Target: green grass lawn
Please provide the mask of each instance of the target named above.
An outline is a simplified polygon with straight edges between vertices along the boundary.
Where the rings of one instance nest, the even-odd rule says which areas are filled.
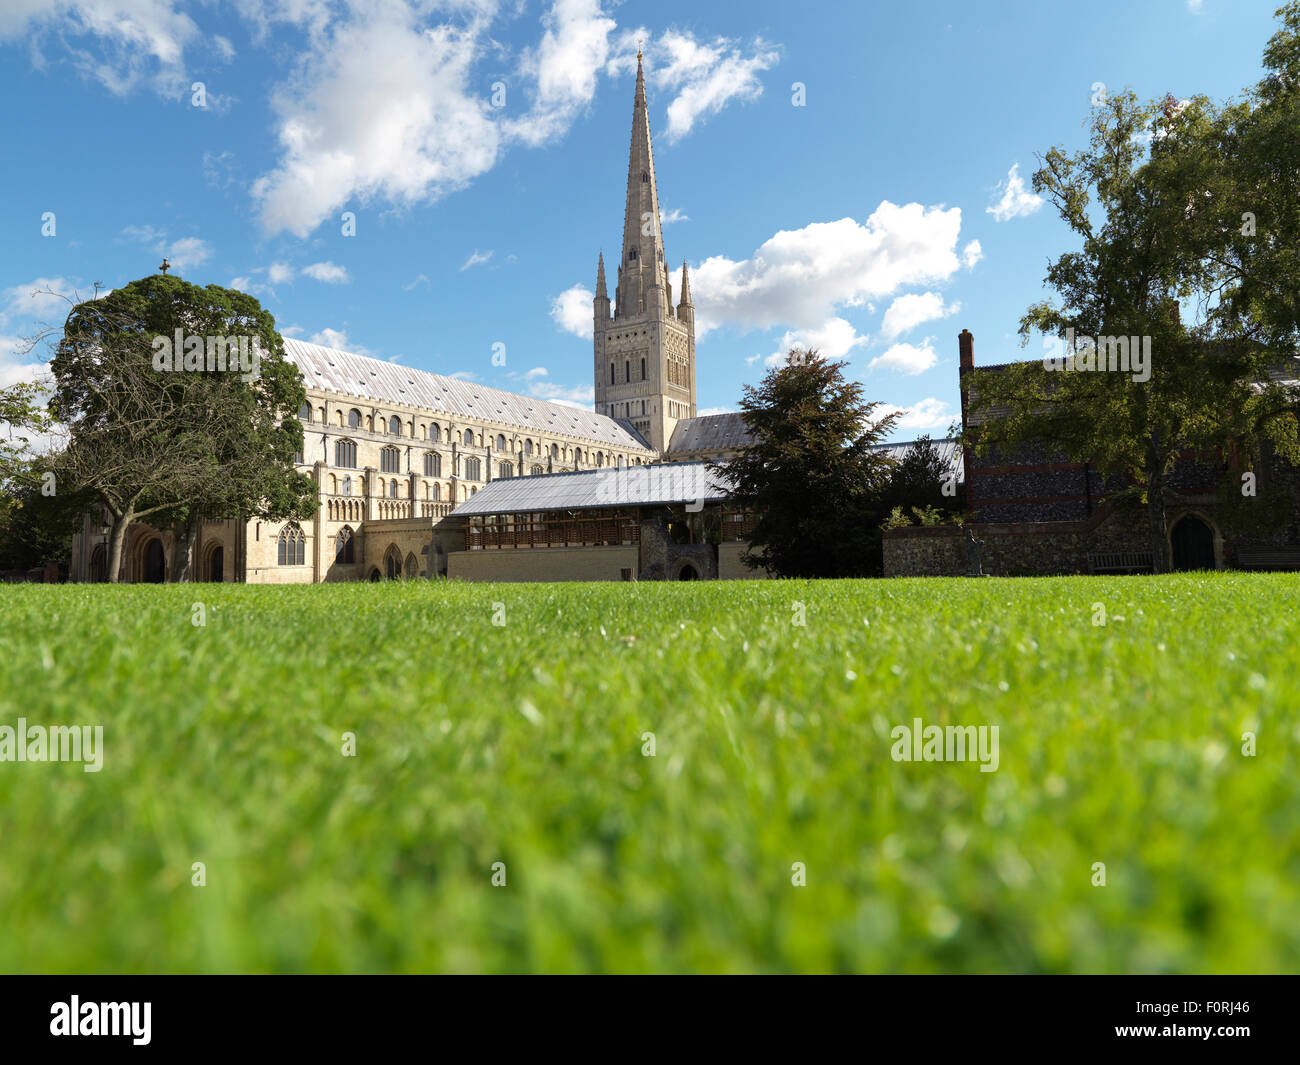
[[[1300,577],[1222,574],[1173,577],[570,585],[357,584],[322,586],[0,586],[0,723],[103,725],[103,771],[67,763],[0,763],[0,972],[588,971],[1294,971],[1300,968],[1300,677],[1297,641]],[[928,724],[999,726],[999,769],[986,774],[973,762],[894,762],[890,730],[918,717]],[[205,863],[206,886],[192,886],[193,862]],[[192,625],[194,602],[206,604],[206,626]],[[1244,732],[1256,734],[1257,754],[1242,755]],[[792,885],[794,863],[804,863],[807,886]],[[343,755],[344,732],[355,733],[356,756]],[[1095,862],[1105,862],[1106,886],[1093,886]],[[505,863],[505,886],[492,885],[495,862]],[[643,733],[654,732],[655,756],[643,755]]]

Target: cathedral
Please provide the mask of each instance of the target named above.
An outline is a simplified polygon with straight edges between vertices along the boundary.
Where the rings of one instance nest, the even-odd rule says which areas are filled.
[[[705,462],[732,454],[749,440],[740,414],[697,417],[694,312],[686,263],[676,304],[663,242],[643,69],[638,56],[622,239],[611,301],[603,255],[598,255],[593,334],[594,410],[580,409],[287,338],[284,352],[302,373],[308,399],[299,412],[305,438],[299,465],[318,485],[319,509],[303,522],[227,521],[205,523],[192,550],[194,580],[279,583],[438,577],[502,580],[613,579],[696,579],[753,576],[740,562],[748,519],[726,507],[726,493],[707,475]],[[139,522],[127,531],[120,578],[130,582],[164,582],[174,570],[174,534]],[[71,580],[104,581],[108,529],[91,515],[73,541]]]

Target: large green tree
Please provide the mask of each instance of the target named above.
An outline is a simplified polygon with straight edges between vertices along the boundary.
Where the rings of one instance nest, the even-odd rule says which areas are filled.
[[[1297,196],[1296,116],[1300,6],[1293,3],[1281,12],[1285,28],[1273,40],[1265,60],[1275,72],[1248,100],[1220,107],[1204,97],[1141,103],[1131,91],[1113,96],[1091,116],[1089,147],[1072,154],[1055,147],[1044,156],[1032,180],[1080,242],[1050,263],[1045,281],[1058,298],[1031,306],[1020,322],[1021,337],[1150,338],[1150,366],[1118,372],[1087,371],[1119,351],[1081,343],[1074,361],[1052,367],[1036,362],[974,373],[975,409],[1003,408],[998,415],[966,428],[966,440],[983,453],[1039,445],[1073,461],[1092,461],[1103,473],[1128,475],[1145,505],[1151,546],[1158,570],[1170,568],[1166,513],[1177,465],[1195,455],[1234,455],[1250,469],[1267,449],[1300,462],[1295,390],[1278,371],[1296,355],[1300,200]],[[1291,172],[1278,175],[1274,154],[1289,137]],[[1047,356],[1075,355],[1056,346]]]
[[[862,386],[843,377],[844,363],[825,360],[814,352],[794,349],[785,362],[771,369],[757,387],[745,386],[739,406],[755,442],[731,459],[711,467],[731,484],[735,501],[758,515],[745,563],[787,577],[834,577],[871,574],[879,535],[881,498],[892,468],[890,460],[875,448],[894,425],[897,414],[874,416],[878,403],[864,401]]]
[[[306,396],[300,373],[287,359],[272,316],[250,295],[212,285],[200,287],[175,276],[156,275],[137,280],[100,298],[76,304],[65,322],[52,364],[55,381],[51,411],[69,430],[69,443],[59,460],[59,474],[71,490],[85,493],[111,515],[108,558],[109,580],[119,578],[124,535],[131,522],[146,519],[177,531],[175,578],[186,579],[195,528],[204,519],[258,516],[269,520],[300,519],[312,514],[317,499],[311,479],[293,468],[304,439],[297,413]],[[255,363],[231,361],[242,338],[245,353],[259,352]]]

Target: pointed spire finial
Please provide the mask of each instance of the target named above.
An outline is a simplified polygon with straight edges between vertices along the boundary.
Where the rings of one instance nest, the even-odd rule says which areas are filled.
[[[602,252],[599,256],[598,261],[598,271],[597,284],[595,298],[600,299],[608,299],[607,293],[605,271]]]
[[[687,260],[683,259],[680,305],[690,305],[692,304]]]

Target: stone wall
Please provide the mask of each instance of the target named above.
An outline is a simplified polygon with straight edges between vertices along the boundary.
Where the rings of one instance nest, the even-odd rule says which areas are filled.
[[[635,575],[638,570],[638,548],[633,545],[601,547],[547,548],[457,551],[447,554],[447,575],[451,580],[523,582],[528,581],[617,581],[623,579],[623,570]]]

